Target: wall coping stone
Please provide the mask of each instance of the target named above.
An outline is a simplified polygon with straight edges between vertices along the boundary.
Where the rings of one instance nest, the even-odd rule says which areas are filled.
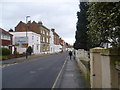
[[[90,49],[90,52],[93,53],[100,53],[102,55],[109,55],[107,56],[111,55],[116,56],[120,56],[120,49],[113,49],[111,48],[107,49],[99,47],[94,48]]]
[[[90,49],[90,53],[100,53],[102,49],[103,50],[105,48],[97,47],[95,48]]]

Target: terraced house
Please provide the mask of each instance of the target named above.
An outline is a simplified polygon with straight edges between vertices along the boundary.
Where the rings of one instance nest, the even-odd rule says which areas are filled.
[[[62,46],[60,44],[60,37],[55,31],[55,29],[52,29],[53,34],[54,38],[53,36],[54,40],[54,50],[55,52],[59,52],[62,51]]]
[[[48,53],[50,50],[50,30],[44,26],[43,27],[42,22],[38,22],[39,26],[40,24],[40,28],[41,40],[41,52],[43,52]]]
[[[8,48],[12,54],[12,37],[13,35],[1,28],[0,29],[0,44],[2,48]]]
[[[15,28],[15,31],[18,32],[26,32],[26,30],[29,31],[31,31],[41,35],[40,46],[40,52],[43,53],[48,53],[50,50],[50,30],[41,23],[43,22],[38,22],[38,23],[34,21],[33,22],[29,21],[28,24],[27,24],[23,22],[21,20]],[[27,28],[28,25],[28,30]]]

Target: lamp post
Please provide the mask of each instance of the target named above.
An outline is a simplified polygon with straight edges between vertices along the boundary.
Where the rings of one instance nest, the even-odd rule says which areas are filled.
[[[28,31],[28,18],[30,18],[30,16],[26,16],[26,39],[27,39],[27,41],[28,41],[27,32]],[[27,55],[27,47],[26,47],[26,59],[28,58],[28,55]],[[28,43],[28,42],[27,43]]]

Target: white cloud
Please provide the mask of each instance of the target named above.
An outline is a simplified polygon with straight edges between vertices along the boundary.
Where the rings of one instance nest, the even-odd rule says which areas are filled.
[[[76,41],[75,40],[74,38],[64,38],[65,41],[72,45],[74,45],[72,44]]]

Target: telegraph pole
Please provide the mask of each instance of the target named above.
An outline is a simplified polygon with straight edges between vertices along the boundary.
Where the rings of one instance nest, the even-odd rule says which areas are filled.
[[[30,18],[30,16],[26,16],[26,39],[28,40],[27,34],[28,28],[28,18]],[[28,47],[26,45],[26,60],[28,58],[27,49]],[[28,42],[27,41],[27,43],[28,43]]]

